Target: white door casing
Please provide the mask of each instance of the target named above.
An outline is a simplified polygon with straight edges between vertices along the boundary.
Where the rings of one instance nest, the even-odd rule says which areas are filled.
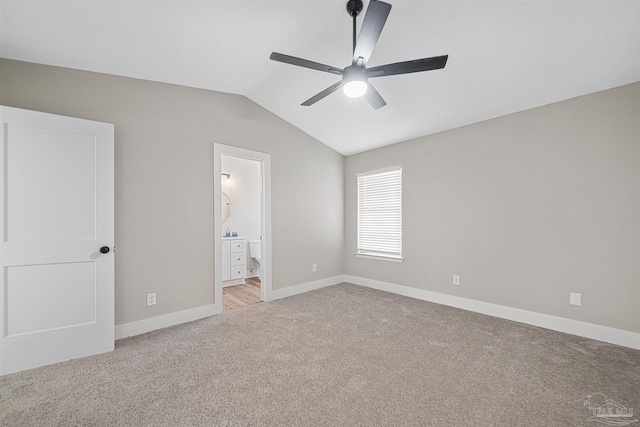
[[[114,125],[86,120],[0,106],[0,204],[0,375],[114,350]],[[109,248],[108,254],[99,252],[102,246]]]

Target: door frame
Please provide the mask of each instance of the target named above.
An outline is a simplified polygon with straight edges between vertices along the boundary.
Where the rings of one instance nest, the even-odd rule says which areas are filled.
[[[266,301],[271,301],[272,285],[271,227],[271,159],[270,154],[237,147],[218,143],[213,144],[214,152],[213,157],[214,213],[213,217],[214,225],[214,305],[218,313],[222,312],[222,276],[221,269],[222,265],[221,246],[223,236],[221,218],[221,175],[222,171],[221,162],[222,155],[232,156],[260,162],[261,166],[261,230],[262,234],[261,273],[261,300]]]

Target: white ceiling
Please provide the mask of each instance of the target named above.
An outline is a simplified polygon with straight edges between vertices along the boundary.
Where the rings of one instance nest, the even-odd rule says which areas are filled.
[[[446,69],[371,80],[389,105],[376,111],[363,98],[351,100],[338,91],[309,108],[299,104],[340,79],[336,76],[268,60],[272,50],[342,68],[351,62],[351,21],[345,10],[346,0],[176,1],[0,1],[0,6],[0,57],[184,85],[244,95],[343,154],[347,155],[617,86],[640,81],[640,1],[423,1],[389,0],[393,7],[369,66],[446,54],[450,56]]]

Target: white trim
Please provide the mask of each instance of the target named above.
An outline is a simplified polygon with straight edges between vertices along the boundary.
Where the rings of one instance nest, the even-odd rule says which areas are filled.
[[[301,284],[295,285],[280,289],[272,290],[269,301],[271,301],[288,297],[310,291],[311,291],[345,282],[345,276],[341,275],[331,277]]]
[[[243,284],[245,284],[245,279],[240,278],[238,279],[232,279],[227,281],[223,281],[221,286],[224,288],[238,285]]]
[[[545,314],[518,309],[456,296],[438,293],[421,289],[349,275],[344,275],[344,281],[362,286],[436,303],[531,325],[610,343],[635,349],[640,350],[640,333],[633,332]]]
[[[391,256],[377,255],[358,253],[354,255],[359,258],[377,260],[392,262],[402,263],[405,259],[403,257]]]
[[[160,329],[217,315],[222,313],[222,305],[211,304],[186,310],[163,315],[129,323],[118,325],[115,328],[115,340],[142,334]],[[343,275],[332,277],[272,291],[269,299],[264,301],[271,301],[341,283],[345,281]]]
[[[456,296],[438,293],[421,289],[349,275],[339,275],[331,277],[275,290],[270,293],[270,298],[264,301],[271,301],[346,282],[370,288],[431,302],[514,321],[574,335],[597,340],[640,350],[640,333],[628,331],[550,315],[528,311]],[[222,312],[221,308],[213,304],[115,326],[115,333],[116,340],[216,315]]]
[[[115,330],[115,338],[116,340],[145,333],[164,328],[205,318],[219,314],[223,311],[213,304],[167,314],[124,324],[116,325]]]
[[[261,162],[262,184],[262,204],[261,227],[262,239],[261,282],[261,300],[266,301],[271,299],[272,280],[271,227],[271,158],[270,154],[217,143],[213,143],[213,164],[214,210],[213,214],[214,228],[213,242],[215,255],[214,260],[214,304],[222,313],[222,283],[221,268],[222,264],[221,253],[218,243],[222,241],[222,227],[220,218],[221,206],[221,187],[219,178],[222,172],[221,167],[221,155],[228,155]]]

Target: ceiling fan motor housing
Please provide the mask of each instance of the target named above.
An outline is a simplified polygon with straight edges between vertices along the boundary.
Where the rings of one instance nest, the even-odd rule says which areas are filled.
[[[367,75],[366,68],[363,66],[352,65],[345,68],[342,73],[342,79],[343,83],[347,83],[351,81],[362,81],[367,82]]]

